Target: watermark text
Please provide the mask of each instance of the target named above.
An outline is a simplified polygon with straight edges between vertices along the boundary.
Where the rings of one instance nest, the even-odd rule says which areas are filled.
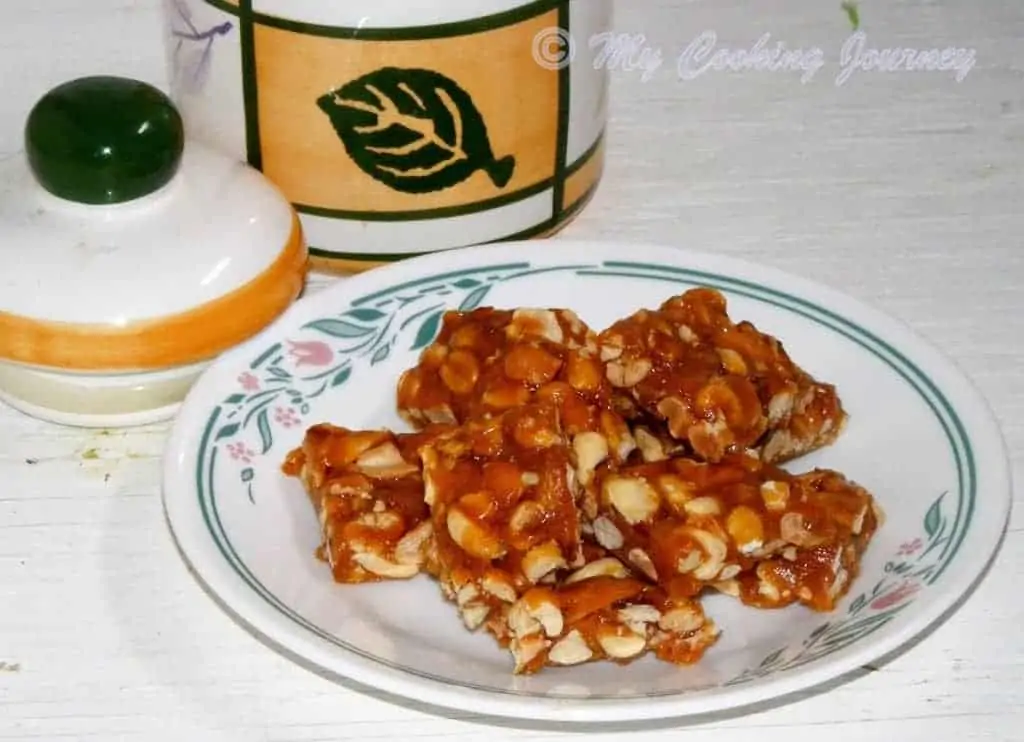
[[[747,72],[792,74],[802,83],[807,84],[829,66],[835,66],[834,85],[843,86],[855,75],[871,73],[948,73],[957,82],[963,82],[977,62],[976,49],[950,46],[921,48],[873,46],[864,31],[858,30],[847,37],[839,49],[830,54],[818,46],[794,46],[765,32],[750,45],[734,47],[722,44],[714,30],[705,30],[684,45],[678,53],[666,53],[663,47],[653,44],[641,33],[603,32],[590,37],[586,43],[592,68],[639,75],[641,81],[648,82],[667,68],[672,70],[680,80],[690,81],[715,72]],[[564,29],[552,28],[541,31],[534,39],[533,55],[537,63],[548,69],[563,69],[581,56],[577,41]]]

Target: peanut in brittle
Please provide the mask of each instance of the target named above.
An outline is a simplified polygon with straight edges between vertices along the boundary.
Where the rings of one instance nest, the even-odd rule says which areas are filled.
[[[603,473],[599,479],[600,514],[591,525],[594,540],[632,566],[651,581],[670,588],[677,595],[697,595],[708,587],[739,597],[745,603],[763,608],[800,602],[816,610],[830,610],[849,587],[850,578],[857,573],[860,558],[876,528],[878,510],[873,498],[862,488],[833,471],[819,470],[796,476],[747,454],[731,454],[717,464],[678,458]]]
[[[415,434],[395,434],[388,431],[356,431],[320,423],[308,430],[300,447],[290,452],[282,468],[285,474],[300,478],[315,507],[321,526],[322,542],[317,553],[329,563],[335,580],[342,583],[357,583],[410,578],[424,570],[431,571],[432,529],[426,504],[418,448],[448,429],[443,426],[433,426]]]
[[[780,342],[747,322],[734,323],[728,316],[725,297],[716,290],[698,287],[666,301],[656,310],[641,310],[615,323],[599,335],[600,359],[606,363],[606,376],[616,389],[647,414],[663,421],[671,435],[687,444],[693,454],[714,462],[731,452],[754,449],[767,461],[782,462],[829,444],[839,435],[847,417],[833,386],[818,381],[792,361]]]

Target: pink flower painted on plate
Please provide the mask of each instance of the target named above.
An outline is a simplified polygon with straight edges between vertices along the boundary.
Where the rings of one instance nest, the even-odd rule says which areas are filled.
[[[275,421],[286,428],[290,428],[300,424],[301,420],[294,409],[290,407],[285,408],[276,406],[274,414]]]
[[[909,582],[904,582],[890,591],[874,599],[870,604],[870,608],[874,610],[884,610],[900,603],[916,594],[920,588],[920,584]]]
[[[231,443],[226,446],[228,452],[232,459],[244,463],[251,463],[252,459],[256,454],[243,443]]]
[[[243,390],[251,392],[256,391],[260,389],[260,383],[258,378],[249,372],[244,372],[238,377],[237,381]]]
[[[916,553],[925,545],[921,538],[915,538],[914,540],[901,544],[897,553],[897,556],[910,556]]]
[[[296,366],[313,366],[317,367],[327,365],[333,360],[334,354],[331,348],[325,343],[317,341],[288,341],[290,347],[289,354],[295,360]]]

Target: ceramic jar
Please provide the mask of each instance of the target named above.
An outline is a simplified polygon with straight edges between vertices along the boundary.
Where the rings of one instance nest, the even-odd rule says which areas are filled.
[[[254,169],[202,144],[185,141],[180,114],[166,95],[149,85],[121,78],[95,77],[72,81],[49,92],[34,107],[26,124],[25,153],[0,165],[0,399],[29,414],[61,424],[112,427],[148,423],[171,417],[206,364],[219,353],[250,338],[280,316],[302,291],[308,258],[298,218],[283,195]]]
[[[347,273],[415,254],[474,244],[546,236],[566,225],[588,201],[601,178],[608,75],[591,40],[610,29],[612,0],[165,0],[172,92],[190,135],[257,167],[285,193],[301,216],[314,267]]]

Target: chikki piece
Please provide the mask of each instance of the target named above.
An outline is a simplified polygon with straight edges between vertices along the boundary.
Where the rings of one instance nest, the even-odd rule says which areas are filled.
[[[607,379],[625,396],[650,415],[663,421],[673,437],[686,442],[694,454],[708,461],[717,461],[729,452],[753,448],[767,461],[781,462],[830,444],[839,434],[847,418],[833,385],[819,382],[792,361],[780,341],[761,332],[750,322],[735,323],[728,317],[725,297],[716,290],[698,287],[666,301],[656,310],[641,310],[615,323],[599,336],[600,357],[606,364]]]
[[[603,366],[597,359],[596,335],[571,310],[522,308],[514,310],[480,308],[467,312],[450,311],[444,315],[442,327],[435,341],[423,351],[417,365],[399,378],[397,393],[398,411],[412,425],[421,426],[431,422],[462,423],[476,417],[498,414],[531,401],[536,390],[552,382],[562,382],[594,402],[601,394],[610,397],[611,389],[605,380]]]
[[[583,565],[577,497],[580,490],[571,463],[571,450],[553,406],[532,403],[491,418],[477,418],[421,448],[426,501],[431,510],[439,578],[445,596],[457,604],[466,627],[476,630],[492,615],[515,602],[530,586],[554,582],[560,573]]]
[[[881,508],[866,492],[835,472],[820,469],[795,477],[796,486],[812,493],[807,500],[817,503],[818,513],[830,512],[835,535],[830,536],[828,523],[819,529],[814,526],[823,521],[805,517],[806,510],[782,523],[781,536],[788,544],[779,554],[758,564],[753,572],[740,575],[735,584],[719,585],[720,589],[738,596],[746,604],[763,608],[783,607],[798,601],[818,611],[831,611],[860,573],[860,560],[872,537],[884,518]],[[871,505],[864,511],[861,504],[866,498]]]
[[[872,495],[834,471],[818,470],[795,476],[750,454],[732,454],[713,464],[680,458],[622,468],[600,476],[600,515],[588,526],[594,540],[651,580],[679,596],[694,595],[709,587],[739,598],[746,604],[761,607],[781,607],[798,601],[817,611],[830,611],[858,573],[860,559],[878,524],[878,510]]]
[[[317,554],[329,563],[335,580],[342,583],[358,583],[409,578],[423,570],[431,571],[432,527],[424,497],[423,470],[416,450],[449,428],[436,425],[415,434],[395,434],[388,431],[356,431],[321,423],[308,429],[301,446],[289,453],[282,468],[285,474],[300,478],[316,509],[321,526],[322,542]]]
[[[640,582],[616,557],[603,556],[594,559],[553,586],[536,586],[529,589],[510,606],[493,615],[487,626],[503,646],[507,646],[513,656],[515,674],[533,674],[545,667],[570,666],[603,659],[626,664],[652,651],[661,659],[680,665],[695,664],[719,636],[718,627],[705,615],[698,601],[688,598],[673,598],[661,588]]]
[[[398,383],[398,409],[405,419],[417,426],[439,421],[460,423],[496,415],[531,402],[550,404],[557,408],[560,425],[572,448],[572,459],[580,485],[588,486],[596,469],[606,462],[615,466],[626,461],[637,445],[626,420],[612,407],[613,388],[606,378],[603,364],[597,358],[596,335],[570,310],[528,309],[506,310],[483,308],[464,313],[449,311],[436,341],[424,351],[418,365],[404,373]]]

